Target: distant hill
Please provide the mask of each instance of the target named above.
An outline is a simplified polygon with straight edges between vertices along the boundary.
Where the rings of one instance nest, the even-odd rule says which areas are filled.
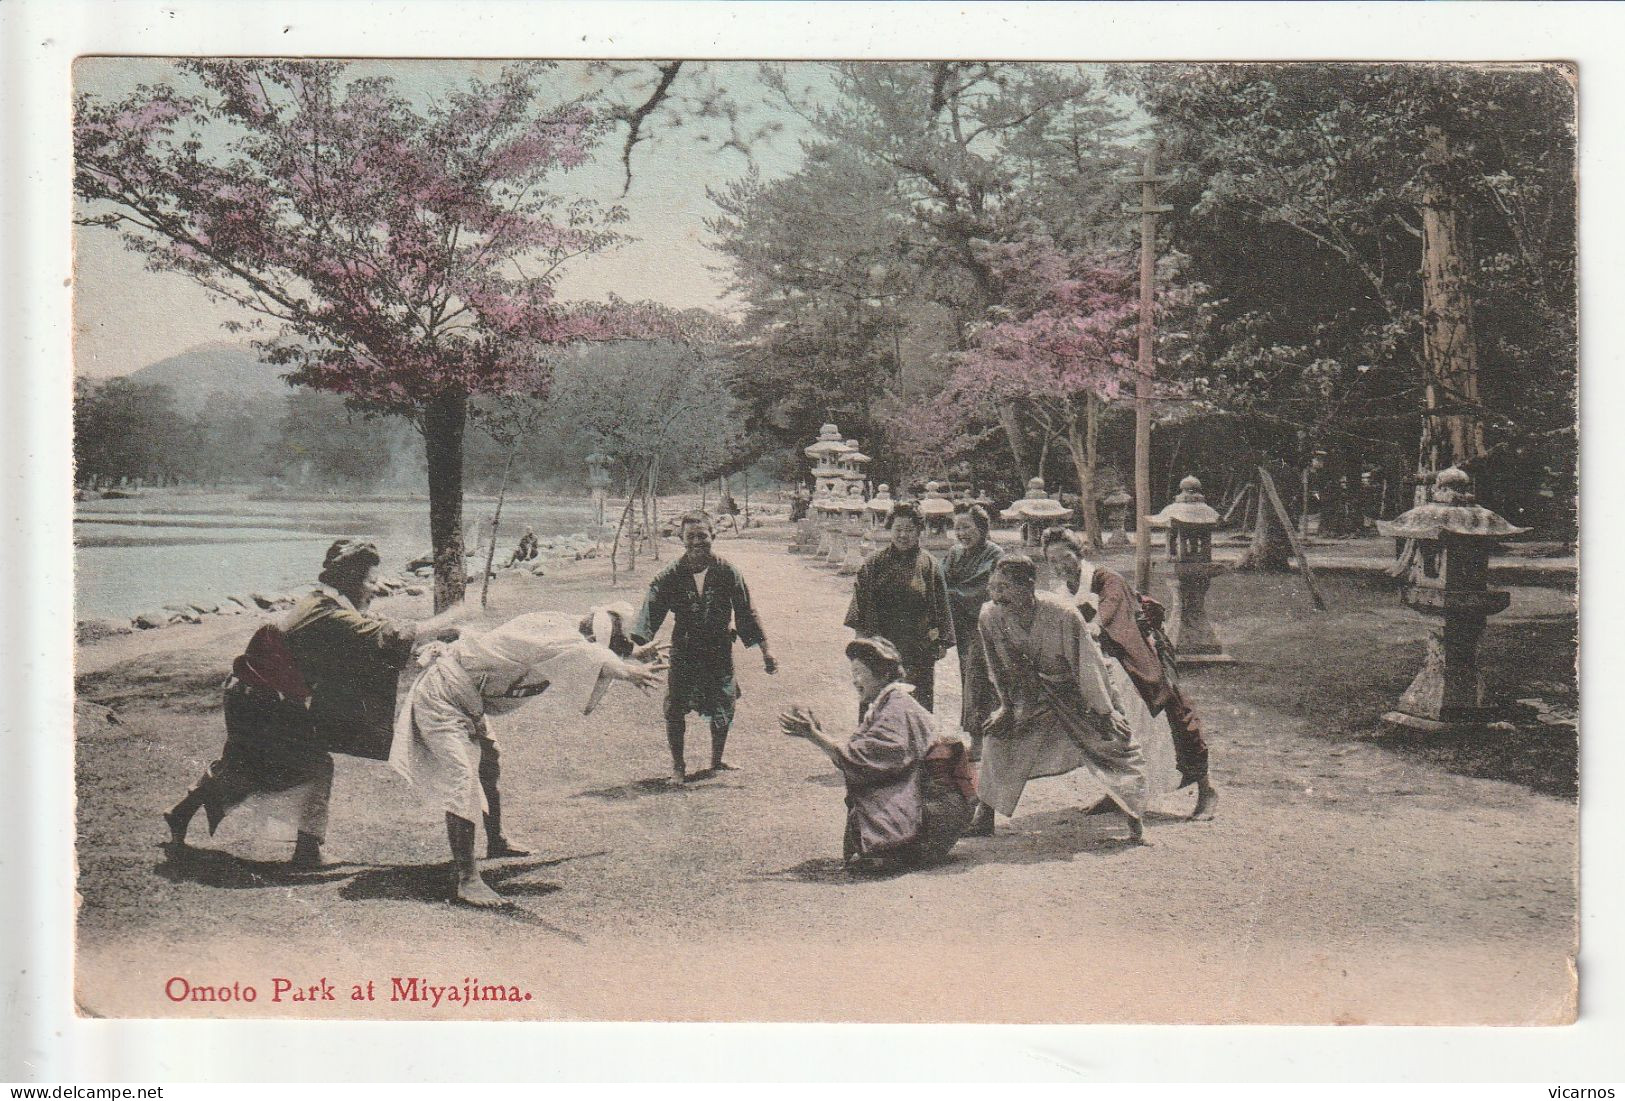
[[[166,385],[174,392],[177,409],[184,415],[194,415],[200,410],[211,391],[224,391],[250,398],[264,397],[279,401],[293,390],[280,376],[284,369],[262,362],[253,347],[229,342],[213,342],[192,348],[175,356],[147,365],[130,374],[129,378],[140,383]]]

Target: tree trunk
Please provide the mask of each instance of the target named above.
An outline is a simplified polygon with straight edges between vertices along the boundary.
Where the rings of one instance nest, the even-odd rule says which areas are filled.
[[[425,408],[423,422],[429,491],[430,533],[434,565],[434,608],[437,613],[462,600],[466,586],[466,569],[462,534],[464,443],[468,398],[467,392],[447,391],[433,399]]]
[[[1084,510],[1084,529],[1090,546],[1096,548],[1104,547],[1096,496],[1096,479],[1098,468],[1098,446],[1100,401],[1093,392],[1086,392],[1086,429],[1085,436],[1086,480],[1080,479],[1081,506]]]
[[[496,550],[500,516],[505,498],[505,493],[517,444],[513,444],[510,448],[499,489],[497,501],[491,524],[490,541],[482,579],[481,594],[481,608],[486,608],[488,601],[488,593]]]
[[[998,404],[999,421],[1004,430],[1009,447],[1023,487],[1030,478],[1032,474],[1024,444],[1019,416],[1013,402],[1005,401]]]
[[[659,458],[657,454],[652,461],[647,487],[648,505],[646,514],[649,521],[647,527],[649,537],[651,541],[653,558],[657,561],[661,560],[660,547],[661,541],[659,511]]]
[[[627,480],[627,501],[621,513],[612,545],[611,559],[612,571],[612,586],[616,583],[618,576],[618,555],[622,532],[628,528],[629,521],[635,523],[634,508],[641,485],[634,484],[633,477],[629,472]],[[628,530],[629,551],[631,558],[629,570],[635,572],[636,564],[635,536]]]
[[[1094,504],[1096,467],[1095,424],[1092,397],[1085,416],[1085,423],[1081,428],[1075,412],[1070,411],[1067,420],[1067,444],[1079,487],[1079,519],[1091,547],[1103,547],[1098,514]]]
[[[1430,376],[1429,404],[1443,406],[1443,414],[1433,417],[1434,467],[1462,466],[1483,456],[1486,450],[1482,424],[1472,306],[1467,277],[1471,234],[1468,214],[1454,198],[1446,178],[1451,154],[1450,140],[1441,128],[1428,126],[1422,210],[1422,291],[1424,354]]]

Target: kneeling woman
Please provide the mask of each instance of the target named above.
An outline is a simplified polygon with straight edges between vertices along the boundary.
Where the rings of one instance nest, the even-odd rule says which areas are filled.
[[[943,859],[968,825],[974,801],[974,785],[962,742],[937,739],[932,716],[912,695],[898,650],[884,637],[855,638],[846,648],[854,687],[859,692],[862,722],[844,745],[827,736],[811,712],[798,707],[780,716],[782,733],[811,741],[827,754],[846,779],[848,815],[842,855],[854,871],[894,871]]]
[[[590,714],[613,679],[628,680],[646,691],[658,682],[663,665],[623,659],[633,653],[624,633],[629,608],[598,609],[579,623],[554,613],[524,614],[480,636],[464,636],[451,645],[426,648],[419,662],[428,666],[413,684],[396,722],[389,763],[429,802],[443,808],[456,877],[455,899],[474,906],[500,906],[504,900],[479,876],[474,854],[476,823],[485,817],[488,830],[498,803],[495,743],[486,724],[486,715],[509,713],[545,692],[558,705]],[[489,832],[488,855],[523,855]]]

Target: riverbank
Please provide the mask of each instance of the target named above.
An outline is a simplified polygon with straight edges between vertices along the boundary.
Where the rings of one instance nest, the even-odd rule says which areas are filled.
[[[1323,583],[1332,610],[1315,614],[1298,577],[1227,574],[1214,583],[1211,610],[1237,666],[1184,677],[1209,730],[1222,802],[1215,822],[1185,823],[1190,793],[1168,795],[1148,826],[1149,847],[1124,848],[1118,823],[1080,815],[1098,792],[1079,775],[1036,781],[995,838],[962,842],[949,865],[894,879],[851,881],[839,867],[842,786],[823,756],[777,734],[774,718],[790,702],[806,702],[840,729],[855,707],[840,652],[850,579],[786,552],[783,527],[719,538],[718,551],[745,571],[782,668],[768,678],[754,651],[737,651],[743,697],[728,756],[741,770],[669,789],[658,700],[618,686],[589,720],[536,705],[492,726],[503,745],[503,782],[511,828],[536,854],[489,865],[488,876],[516,906],[484,914],[446,904],[445,843],[439,817],[382,764],[339,758],[327,870],[296,877],[280,866],[288,846],[196,828],[193,851],[168,851],[160,815],[219,751],[219,682],[263,611],[108,638],[78,650],[79,1006],[90,1015],[576,1019],[1423,1023],[1560,1023],[1574,1014],[1576,806],[1573,795],[1573,606],[1562,588],[1523,586],[1486,634],[1485,655],[1499,693],[1543,701],[1552,723],[1515,709],[1511,731],[1464,744],[1390,737],[1376,723],[1421,662],[1423,627],[1377,576],[1331,575]],[[491,618],[640,598],[656,563],[640,556],[637,573],[611,588],[604,560],[560,561],[541,578],[512,570],[493,580]],[[416,976],[440,987],[471,980],[516,986],[530,1001],[390,1001],[391,978]],[[254,1004],[171,1002],[163,987],[174,976],[258,984]],[[341,1002],[268,1001],[276,977],[341,984]],[[384,615],[427,615],[429,596],[402,592],[379,601]],[[940,713],[958,713],[953,658],[939,666]],[[350,1001],[350,983],[376,982],[377,1000]],[[701,762],[704,732],[690,723],[690,762]]]

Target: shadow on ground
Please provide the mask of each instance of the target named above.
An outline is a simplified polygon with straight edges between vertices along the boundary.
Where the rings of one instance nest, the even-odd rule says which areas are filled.
[[[609,787],[578,792],[570,797],[577,799],[589,798],[610,801],[622,801],[662,795],[681,795],[696,790],[742,789],[743,785],[739,783],[708,782],[718,775],[711,770],[702,771],[689,774],[687,784],[673,784],[667,777],[648,778]]]
[[[394,901],[446,902],[449,897],[452,875],[449,862],[429,864],[393,865],[370,868],[357,873],[339,892],[339,896],[349,901],[389,900]],[[536,897],[562,890],[557,884],[542,882],[510,882],[541,868],[555,867],[571,861],[605,855],[604,851],[540,860],[525,860],[502,864],[482,863],[481,874],[491,886],[507,897]]]
[[[328,883],[346,880],[357,874],[358,865],[335,864],[308,871],[297,870],[286,861],[265,861],[244,859],[222,850],[193,848],[189,846],[163,843],[165,859],[152,868],[157,875],[171,882],[196,884],[221,889],[277,888]]]
[[[1140,847],[1130,841],[1120,815],[1087,816],[1079,809],[1060,811],[1018,816],[1013,822],[1000,821],[997,834],[990,838],[964,838],[953,848],[944,862],[908,870],[878,873],[851,873],[838,857],[812,858],[793,866],[751,877],[760,882],[779,880],[828,885],[852,885],[894,879],[901,875],[935,875],[960,873],[982,865],[1027,864],[1069,860],[1078,855],[1107,855]],[[1146,820],[1154,824],[1185,824],[1188,820],[1182,817],[1152,812]],[[1147,839],[1154,845],[1157,836],[1152,832]]]

